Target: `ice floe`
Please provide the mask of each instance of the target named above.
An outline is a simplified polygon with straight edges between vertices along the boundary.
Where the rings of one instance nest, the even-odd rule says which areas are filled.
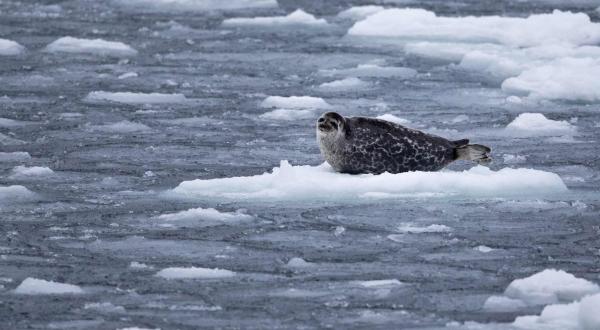
[[[127,8],[144,12],[186,12],[190,11],[195,12],[201,12],[215,10],[233,10],[255,8],[272,8],[278,6],[277,0],[229,0],[225,1],[221,0],[112,0],[117,4]]]
[[[11,56],[18,55],[24,52],[25,48],[25,47],[14,41],[0,38],[0,55],[5,56]]]
[[[31,160],[31,155],[27,152],[0,152],[0,162],[20,162],[27,161]]]
[[[241,18],[235,18],[225,19],[222,24],[225,26],[270,26],[293,25],[320,26],[327,26],[328,24],[325,19],[318,19],[314,16],[298,8],[297,10],[285,16],[263,17]]]
[[[45,51],[52,53],[60,52],[65,53],[82,53],[123,57],[134,56],[138,53],[136,50],[130,46],[121,42],[113,41],[108,41],[101,39],[84,39],[67,36],[58,39],[46,46]]]
[[[13,168],[11,172],[10,179],[24,179],[34,177],[44,177],[53,175],[55,173],[50,168],[46,167],[35,166],[29,167],[20,165]]]
[[[204,198],[208,197],[242,199],[309,200],[322,200],[353,199],[359,197],[372,197],[374,193],[386,198],[417,197],[427,194],[435,196],[449,196],[453,195],[476,196],[543,195],[550,193],[559,193],[568,191],[565,185],[557,174],[538,170],[522,168],[518,169],[506,168],[497,171],[481,166],[474,167],[465,171],[411,172],[396,174],[385,173],[378,175],[367,174],[363,175],[353,175],[337,173],[326,163],[318,166],[293,166],[282,160],[280,166],[273,168],[272,172],[253,176],[184,181],[165,195],[186,198]]]
[[[102,302],[100,303],[87,303],[84,305],[84,309],[89,310],[93,310],[106,313],[122,313],[126,311],[124,307],[122,306],[115,305],[109,302]]]
[[[84,293],[83,289],[76,285],[61,283],[34,278],[29,277],[24,280],[13,292],[17,294],[36,295],[59,294],[79,294]]]
[[[522,113],[506,126],[506,130],[509,134],[526,137],[535,136],[553,136],[572,135],[576,133],[576,127],[566,121],[562,121],[550,120],[540,113]]]
[[[535,14],[525,18],[492,16],[442,17],[424,9],[386,9],[369,16],[349,29],[348,35],[388,38],[387,42],[397,43],[403,46],[406,53],[454,62],[458,62],[457,68],[483,73],[489,78],[494,77],[502,81],[501,88],[508,94],[528,97],[533,100],[548,99],[558,99],[593,102],[600,101],[600,86],[596,78],[600,73],[600,47],[595,46],[600,40],[600,24],[591,21],[588,14],[557,11],[546,14]]]
[[[188,101],[186,97],[182,94],[174,93],[176,94],[154,93],[128,92],[116,92],[94,91],[89,93],[84,99],[84,101],[92,103],[99,102],[107,102],[105,101],[113,102],[131,104],[154,104],[177,103],[184,103]]]
[[[90,125],[85,127],[91,131],[97,131],[111,133],[124,133],[122,134],[141,132],[146,132],[151,131],[151,128],[143,124],[139,123],[132,122],[125,120],[118,122],[109,124],[99,125]]]
[[[195,208],[179,212],[161,215],[155,218],[155,220],[164,226],[193,226],[200,227],[213,226],[252,220],[254,218],[250,215],[246,214],[241,210],[234,212],[221,212],[213,208]]]
[[[397,227],[396,231],[403,233],[430,233],[449,232],[453,229],[447,226],[438,224],[434,224],[426,226],[419,226],[409,223],[403,223]]]
[[[385,9],[385,8],[381,6],[371,5],[367,5],[361,6],[352,7],[343,11],[338,13],[337,17],[344,19],[355,20],[360,20],[365,18],[368,16],[372,15]]]
[[[270,111],[260,115],[259,117],[263,119],[272,120],[293,120],[315,118],[317,116],[313,110],[297,109],[276,109],[271,111]]]
[[[261,102],[260,106],[266,108],[275,108],[298,109],[328,109],[333,107],[323,99],[319,97],[303,96],[291,96],[287,97],[283,96],[269,96]]]
[[[294,257],[290,259],[286,265],[287,267],[294,268],[304,268],[313,267],[315,264],[307,261],[299,257]]]
[[[320,84],[319,89],[331,91],[352,90],[362,88],[369,86],[367,82],[355,77],[350,77],[342,79],[333,81]]]
[[[353,68],[341,69],[330,69],[320,70],[319,73],[326,76],[342,76],[365,77],[372,77],[389,78],[391,77],[403,79],[408,79],[417,75],[417,71],[415,69],[404,67],[393,67],[379,66],[381,65],[366,63],[368,64],[360,64]]]
[[[9,186],[0,186],[0,203],[14,202],[23,201],[28,201],[36,199],[36,194],[25,187],[20,185],[13,185]]]
[[[391,122],[398,124],[403,125],[409,124],[410,122],[409,120],[390,114],[385,114],[375,117],[378,119],[379,119]]]
[[[155,275],[161,277],[168,279],[205,279],[224,278],[233,277],[236,273],[232,271],[228,270],[215,268],[215,269],[208,268],[194,267],[172,267],[163,269]]]
[[[503,324],[468,324],[465,328],[484,329],[523,329],[588,330],[600,328],[600,318],[597,312],[600,305],[600,287],[584,279],[578,278],[562,270],[547,269],[529,277],[513,281],[507,288],[503,296],[493,296],[488,298],[483,306],[487,311],[502,312],[514,312],[533,305],[546,305],[539,315],[529,315],[517,317],[514,322],[502,327]]]
[[[363,287],[368,288],[374,288],[378,289],[385,288],[391,288],[400,286],[404,285],[403,283],[396,279],[385,279],[383,280],[374,280],[360,281],[356,281],[356,284]]]

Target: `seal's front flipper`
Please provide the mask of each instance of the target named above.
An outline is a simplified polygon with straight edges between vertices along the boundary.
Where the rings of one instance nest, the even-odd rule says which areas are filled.
[[[483,145],[475,144],[464,144],[466,145],[457,146],[455,150],[455,159],[460,160],[471,160],[483,165],[491,163],[492,158],[488,155],[492,150],[488,147]]]

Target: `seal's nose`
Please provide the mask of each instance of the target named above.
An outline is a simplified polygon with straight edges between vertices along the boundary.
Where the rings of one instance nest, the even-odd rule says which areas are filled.
[[[319,121],[317,122],[322,123],[326,120],[322,117],[317,120]]]

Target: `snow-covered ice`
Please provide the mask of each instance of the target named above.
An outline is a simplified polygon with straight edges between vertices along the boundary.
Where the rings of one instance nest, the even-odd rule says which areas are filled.
[[[270,120],[282,120],[286,121],[302,119],[316,118],[317,116],[314,110],[298,109],[274,109],[276,110],[269,111],[259,116],[260,118]]]
[[[27,152],[0,152],[0,162],[23,162],[31,160],[31,155]]]
[[[387,197],[409,197],[424,193],[438,193],[444,196],[459,195],[476,196],[537,195],[564,192],[568,190],[559,176],[553,173],[524,168],[518,169],[505,168],[495,172],[483,166],[475,167],[469,170],[460,172],[449,171],[433,172],[411,172],[396,174],[385,173],[380,175],[353,175],[337,173],[326,163],[318,166],[293,166],[282,160],[280,166],[273,168],[272,172],[248,177],[234,177],[230,178],[184,181],[166,195],[187,198],[208,197],[242,199],[273,199],[277,200],[304,199],[344,199],[360,197],[370,193],[385,193]]]
[[[266,108],[275,108],[298,109],[328,109],[332,107],[329,103],[327,103],[324,99],[319,97],[305,96],[291,96],[287,97],[283,96],[269,96],[261,102],[260,106]]]
[[[20,165],[13,168],[10,177],[12,179],[24,179],[34,177],[45,177],[54,175],[54,171],[47,167],[35,166],[29,167]]]
[[[286,266],[292,268],[302,268],[313,267],[315,264],[307,261],[299,257],[293,257],[287,262]]]
[[[179,103],[184,103],[188,101],[186,97],[182,94],[176,93],[172,94],[160,93],[151,93],[129,92],[116,92],[95,91],[88,93],[84,100],[91,103],[100,102],[107,102],[105,101],[132,104],[156,104]]]
[[[506,126],[506,130],[509,134],[514,135],[527,137],[534,136],[543,136],[572,135],[576,133],[576,127],[568,122],[564,121],[550,120],[540,113],[523,113],[518,115],[515,119]]]
[[[79,53],[94,54],[108,56],[128,57],[137,55],[137,51],[130,46],[124,43],[116,41],[108,41],[101,39],[84,39],[67,36],[58,39],[46,46],[45,51],[52,53]]]
[[[158,216],[155,220],[162,225],[171,226],[195,226],[199,227],[221,225],[231,223],[236,223],[242,221],[248,221],[253,219],[252,215],[245,214],[243,211],[239,210],[235,212],[221,212],[213,208],[195,208],[174,213],[165,214]]]
[[[384,7],[375,5],[366,5],[364,6],[360,6],[352,7],[341,12],[337,16],[342,19],[359,20],[366,18],[366,17],[381,11],[385,9]]]
[[[378,289],[383,288],[391,288],[400,286],[404,285],[403,283],[396,279],[385,279],[381,280],[375,280],[357,281],[357,284],[363,287],[368,288],[374,288]]]
[[[123,134],[141,132],[146,132],[151,131],[151,128],[146,125],[140,123],[132,122],[125,120],[114,123],[99,125],[90,125],[85,128],[91,131],[97,131],[111,133],[121,133]]]
[[[62,283],[29,277],[23,280],[21,284],[15,288],[14,293],[18,294],[33,295],[41,295],[64,294],[79,294],[84,293],[83,289],[77,285]]]
[[[163,269],[155,275],[167,279],[208,279],[225,278],[232,277],[236,275],[236,273],[226,269],[194,267],[172,267]]]
[[[355,77],[349,77],[347,78],[341,79],[323,83],[318,86],[320,90],[332,91],[353,90],[368,87],[369,83],[365,81]]]
[[[223,21],[223,26],[287,26],[327,26],[328,24],[326,20],[322,18],[317,18],[313,15],[306,12],[301,9],[297,9],[297,10],[285,16],[260,17],[244,18],[230,18]]]
[[[25,187],[20,185],[13,185],[9,186],[0,186],[0,203],[4,203],[24,201],[30,201],[36,199],[36,194]]]
[[[426,233],[432,233],[449,232],[453,229],[445,225],[435,224],[430,225],[426,226],[420,226],[410,223],[403,223],[397,227],[396,231],[403,233],[413,234]]]
[[[11,56],[18,55],[24,52],[25,51],[25,47],[14,41],[0,38],[0,55],[3,56]]]

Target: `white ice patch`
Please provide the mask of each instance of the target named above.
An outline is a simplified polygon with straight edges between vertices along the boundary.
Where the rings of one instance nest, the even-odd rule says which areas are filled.
[[[26,142],[15,138],[13,138],[7,135],[0,133],[0,145],[21,145],[26,144]]]
[[[289,109],[277,109],[270,111],[260,115],[259,118],[269,120],[286,121],[302,119],[308,119],[316,117],[316,116],[313,110]]]
[[[110,313],[122,313],[126,311],[124,307],[122,306],[115,305],[109,302],[104,302],[100,303],[87,303],[84,305],[84,309],[88,310],[93,310],[101,312]]]
[[[583,13],[564,12],[557,10],[550,14],[540,14],[532,15],[526,18],[493,16],[442,17],[438,16],[433,12],[422,9],[406,9],[389,9],[378,12],[357,23],[347,33],[351,35],[369,36],[398,37],[412,39],[446,40],[450,41],[479,43],[486,42],[502,44],[518,47],[522,47],[560,43],[581,44],[592,44],[600,42],[600,26],[591,22],[589,16]]]
[[[372,193],[379,193],[403,198],[431,194],[439,196],[459,195],[476,196],[543,195],[550,193],[567,192],[566,186],[557,174],[531,169],[517,169],[505,168],[495,172],[481,165],[465,171],[413,172],[394,174],[386,173],[378,175],[367,174],[361,175],[353,175],[337,173],[327,163],[317,166],[292,166],[286,161],[281,161],[280,167],[273,168],[272,172],[254,176],[185,181],[175,188],[169,191],[167,195],[186,198],[203,198],[207,197],[241,199],[309,200],[356,199]]]
[[[97,131],[109,133],[121,133],[123,134],[139,132],[147,132],[151,130],[151,128],[143,124],[139,123],[132,122],[125,120],[111,124],[99,125],[93,125],[87,126],[87,130],[88,129],[92,131]]]
[[[101,39],[81,39],[67,36],[58,39],[46,46],[45,51],[52,53],[62,52],[65,53],[80,53],[93,54],[107,56],[112,56],[125,57],[137,55],[137,51],[130,46],[123,43],[122,42],[108,41]]]
[[[547,119],[542,113],[522,113],[506,126],[506,132],[512,135],[523,137],[538,136],[555,136],[572,135],[576,133],[576,127],[566,121],[558,121]]]
[[[31,160],[31,155],[27,152],[0,152],[0,162],[18,162],[27,161]]]
[[[411,234],[420,233],[430,233],[449,232],[453,229],[447,226],[438,224],[434,224],[427,226],[419,226],[409,223],[403,223],[397,227],[396,231],[403,233],[413,233]]]
[[[287,267],[294,268],[306,268],[311,267],[315,265],[314,263],[308,262],[301,258],[297,257],[294,257],[290,259],[286,265]]]
[[[478,246],[474,248],[472,248],[476,251],[484,253],[488,253],[495,250],[495,249],[489,247],[484,245],[480,245]]]
[[[378,119],[379,119],[395,123],[401,125],[405,125],[410,123],[410,121],[406,119],[390,114],[384,114],[379,116],[375,117]]]
[[[377,280],[359,281],[355,282],[359,285],[366,288],[372,288],[376,289],[387,288],[391,288],[401,286],[403,285],[403,283],[396,279],[386,279],[382,280]]]
[[[275,108],[298,109],[328,109],[333,107],[323,99],[319,97],[303,96],[291,96],[287,97],[281,96],[269,96],[261,102],[260,106],[266,108]]]
[[[537,330],[538,329],[561,330],[593,330],[600,329],[600,315],[598,312],[598,306],[600,306],[600,294],[583,297],[580,301],[573,302],[569,304],[558,304],[546,306],[539,316],[518,316],[512,325],[519,329]]]
[[[459,63],[457,67],[466,70],[478,72],[504,81],[501,86],[506,93],[527,96],[532,100],[551,99],[582,100],[592,102],[600,101],[600,86],[596,78],[600,73],[600,47],[595,46],[600,40],[600,24],[592,22],[586,13],[563,12],[556,10],[550,14],[536,14],[526,18],[493,16],[473,17],[438,17],[432,12],[420,9],[388,9],[372,15],[357,23],[347,32],[351,35],[376,36],[388,38],[392,42],[402,44],[407,53]]]
[[[364,6],[360,6],[352,7],[341,12],[337,15],[339,18],[352,20],[356,21],[361,20],[367,17],[376,13],[384,10],[385,8],[381,6],[371,5],[366,5]]]
[[[15,287],[14,293],[19,294],[33,295],[64,294],[80,294],[84,292],[79,286],[70,284],[61,283],[39,279],[29,277],[22,282],[16,289]]]
[[[517,164],[526,162],[527,158],[526,156],[509,154],[503,154],[503,162],[506,164]]]
[[[223,269],[219,269],[217,268],[213,269],[209,268],[193,267],[169,267],[171,268],[166,268],[158,272],[156,276],[162,277],[168,279],[205,279],[226,278],[235,276],[235,272]]]
[[[225,19],[222,24],[225,26],[277,26],[288,25],[292,26],[296,25],[317,26],[327,26],[328,24],[325,19],[318,19],[314,16],[299,9],[285,16],[264,17],[242,18],[235,18]]]
[[[324,83],[320,84],[318,87],[323,90],[331,91],[352,90],[362,88],[369,86],[367,82],[355,77],[351,77]]]
[[[133,261],[129,264],[129,268],[137,270],[151,269],[155,268],[151,266],[144,263],[136,262],[137,261]]]
[[[163,225],[168,226],[195,226],[200,227],[221,225],[226,224],[252,220],[254,218],[240,210],[233,212],[221,212],[213,208],[196,208],[174,213],[161,215],[155,218],[159,222]]]
[[[30,167],[20,165],[13,168],[10,177],[12,179],[18,179],[34,177],[42,177],[54,175],[54,171],[47,167],[34,166]]]
[[[369,63],[365,64],[360,64],[354,68],[340,69],[331,69],[319,70],[319,73],[326,76],[342,76],[365,77],[395,78],[406,79],[410,79],[417,75],[417,71],[415,69],[404,67],[387,67]]]
[[[0,38],[0,55],[5,56],[11,56],[18,55],[24,52],[25,48],[25,47],[14,41]]]
[[[182,94],[147,93],[127,92],[116,92],[94,91],[88,94],[85,98],[84,101],[92,103],[99,102],[114,102],[130,104],[154,104],[177,103],[185,103],[188,99]]]
[[[231,10],[255,8],[273,8],[278,6],[277,0],[229,0],[225,1],[221,0],[112,0],[117,4],[130,9],[145,12],[195,12],[201,12],[215,10]]]
[[[23,201],[28,201],[36,199],[36,194],[29,190],[25,187],[20,185],[12,185],[10,186],[0,186],[0,203],[5,203]]]

